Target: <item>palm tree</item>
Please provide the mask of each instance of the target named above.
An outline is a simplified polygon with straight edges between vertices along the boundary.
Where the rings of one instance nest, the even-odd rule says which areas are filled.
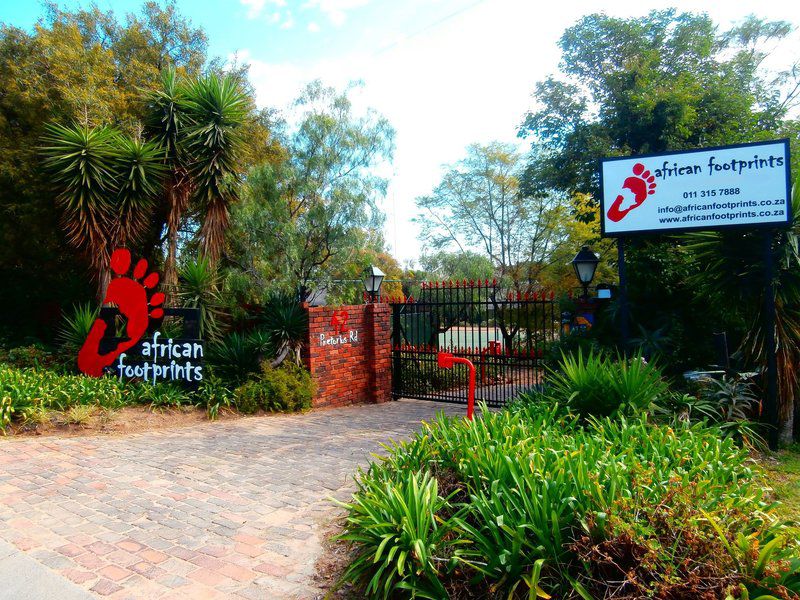
[[[174,67],[170,67],[161,72],[161,87],[149,94],[145,126],[146,131],[162,148],[164,164],[167,171],[163,192],[167,207],[167,253],[164,269],[164,287],[170,298],[177,286],[177,252],[178,232],[183,217],[189,206],[192,184],[188,169],[189,158],[183,147],[185,116],[181,106],[185,100],[184,87],[179,82]]]
[[[238,167],[242,151],[244,131],[250,107],[249,99],[242,89],[239,80],[231,75],[220,76],[212,74],[189,81],[181,105],[187,120],[182,139],[185,150],[190,157],[188,165],[193,187],[193,197],[202,222],[199,233],[201,251],[213,269],[222,251],[225,233],[229,223],[229,204],[237,199],[240,179]]]
[[[50,125],[43,140],[44,164],[58,188],[58,200],[63,210],[63,221],[69,242],[86,253],[98,275],[98,295],[102,300],[110,277],[109,264],[111,253],[115,247],[136,243],[147,228],[155,197],[161,194],[167,202],[167,256],[165,264],[165,289],[172,295],[177,287],[177,251],[179,229],[187,214],[196,215],[200,222],[199,236],[201,251],[212,270],[221,254],[229,218],[229,205],[238,197],[239,171],[244,135],[251,104],[235,76],[213,74],[182,82],[173,67],[162,72],[160,89],[149,94],[145,132],[152,141],[126,137],[110,126]]]
[[[110,278],[109,261],[114,248],[137,242],[148,226],[154,196],[159,186],[162,172],[158,148],[155,144],[125,137],[116,129],[106,126],[92,127],[76,124],[65,126],[53,124],[47,126],[41,150],[44,155],[44,166],[58,189],[57,200],[62,210],[62,220],[69,243],[83,252],[96,272],[98,280],[98,298],[102,300]]]

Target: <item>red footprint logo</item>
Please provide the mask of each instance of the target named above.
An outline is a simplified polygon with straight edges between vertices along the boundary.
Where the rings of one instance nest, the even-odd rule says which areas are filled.
[[[111,352],[101,355],[99,351],[100,342],[105,333],[107,325],[103,320],[98,318],[93,324],[89,334],[78,354],[78,367],[84,374],[95,377],[102,376],[104,368],[112,364],[118,356],[136,344],[146,332],[150,317],[157,319],[163,316],[163,310],[160,306],[163,302],[165,297],[163,293],[153,293],[148,302],[147,290],[156,287],[160,276],[155,272],[145,275],[149,267],[146,259],[140,259],[133,270],[133,278],[126,276],[131,264],[131,253],[126,249],[116,249],[112,255],[110,265],[113,272],[118,276],[109,283],[103,304],[116,304],[121,314],[127,319],[126,330],[127,340],[123,341]]]
[[[629,190],[633,193],[635,200],[631,205],[623,209],[622,204],[625,199],[623,194],[619,194],[607,212],[607,216],[611,221],[618,222],[624,218],[630,211],[641,205],[648,196],[654,194],[656,187],[655,178],[645,167],[642,163],[637,163],[632,167],[633,175],[625,179],[622,187]]]

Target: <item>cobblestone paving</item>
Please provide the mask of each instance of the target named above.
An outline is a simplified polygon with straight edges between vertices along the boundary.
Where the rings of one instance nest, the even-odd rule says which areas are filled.
[[[463,415],[464,407],[421,401],[399,402],[312,412],[304,415],[271,416],[114,437],[0,439],[0,537],[41,563],[101,598],[313,598],[319,594],[311,579],[321,549],[320,528],[334,512],[328,497],[347,498],[354,472],[383,441],[407,435],[439,410]]]

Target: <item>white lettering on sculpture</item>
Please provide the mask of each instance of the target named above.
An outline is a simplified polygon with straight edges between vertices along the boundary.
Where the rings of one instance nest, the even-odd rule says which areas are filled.
[[[176,381],[181,380],[188,382],[203,380],[203,366],[191,361],[203,358],[203,347],[201,343],[195,342],[175,342],[171,337],[164,342],[159,342],[160,332],[156,331],[151,340],[143,342],[141,346],[141,357],[152,357],[152,361],[134,365],[125,364],[126,353],[120,354],[116,367],[120,380],[124,377],[138,377],[155,384],[159,379]],[[169,359],[169,363],[158,364],[158,357]],[[191,359],[184,362],[179,359]]]

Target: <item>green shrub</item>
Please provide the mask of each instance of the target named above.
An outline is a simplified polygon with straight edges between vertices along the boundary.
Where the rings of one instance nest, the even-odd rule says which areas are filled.
[[[552,400],[567,405],[570,410],[584,417],[593,416],[610,416],[620,414],[631,414],[652,408],[668,391],[668,387],[657,367],[647,363],[639,356],[628,359],[607,356],[592,352],[587,355],[580,351],[572,355],[564,355],[558,369],[550,372],[545,390],[546,395]]]
[[[76,405],[88,405],[106,408],[117,408],[133,398],[131,390],[118,380],[110,377],[94,378],[78,375],[62,375],[48,370],[29,368],[19,369],[6,364],[0,364],[0,430],[5,429],[14,418],[24,419],[29,411],[36,409],[58,410],[63,412]]]
[[[242,414],[253,414],[257,412],[261,409],[262,399],[261,383],[258,381],[250,381],[235,389],[233,403],[237,411]]]
[[[301,364],[300,350],[308,332],[308,312],[298,303],[296,295],[283,293],[273,293],[266,302],[261,320],[263,329],[267,334],[280,364],[284,359],[289,358],[297,365]]]
[[[262,368],[262,374],[258,379],[247,382],[234,391],[234,402],[238,410],[246,414],[251,414],[259,410],[274,412],[291,412],[310,408],[314,393],[314,385],[310,375],[306,370],[291,364],[285,364],[277,368],[272,368],[266,362]]]
[[[694,394],[683,394],[671,393],[662,398],[657,408],[660,418],[665,418],[678,426],[686,422],[704,422],[717,425],[725,437],[730,437],[741,445],[761,450],[766,449],[767,444],[762,434],[765,425],[751,420],[758,414],[759,400],[753,395],[750,383],[735,379],[731,380],[724,377],[721,381],[711,380],[701,384]]]
[[[233,401],[233,394],[229,388],[217,377],[212,375],[205,378],[200,384],[194,396],[198,404],[205,407],[209,420],[217,420],[220,409],[226,408],[230,408]]]
[[[73,306],[71,313],[65,313],[57,337],[65,352],[75,355],[85,342],[92,327],[99,314],[99,308],[93,303],[86,303]]]
[[[372,476],[363,478],[351,504],[341,504],[348,512],[346,532],[339,538],[356,544],[357,552],[344,575],[344,579],[365,582],[365,594],[371,597],[393,598],[397,594],[424,598],[446,598],[448,595],[440,579],[442,573],[457,566],[451,533],[452,521],[441,518],[441,514],[448,508],[448,501],[439,495],[437,480],[426,473],[406,472],[380,476],[373,471]]]
[[[12,366],[20,368],[45,368],[53,366],[56,362],[56,360],[52,353],[39,344],[33,344],[26,346],[21,346],[8,349],[0,348],[0,363],[6,363]]]
[[[259,372],[262,359],[274,355],[274,349],[268,332],[257,329],[247,333],[234,332],[226,336],[219,341],[209,345],[207,360],[213,374],[227,382],[238,384],[245,382],[251,376]]]
[[[485,411],[473,421],[440,417],[409,441],[387,445],[388,455],[358,476],[358,488],[351,503],[344,538],[355,543],[355,559],[343,578],[360,583],[368,597],[383,596],[386,590],[405,590],[403,595],[429,597],[432,572],[420,567],[414,574],[428,573],[425,579],[415,579],[383,551],[395,543],[404,521],[376,508],[382,497],[406,497],[409,473],[429,474],[439,480],[439,502],[433,520],[449,530],[446,545],[431,545],[430,564],[440,565],[437,575],[445,589],[461,589],[468,584],[481,597],[552,594],[556,597],[612,597],[627,572],[636,579],[623,590],[631,597],[724,597],[744,586],[751,591],[765,589],[778,596],[797,582],[785,560],[794,552],[784,541],[776,542],[761,571],[747,566],[743,557],[781,537],[782,526],[776,522],[759,475],[749,461],[747,451],[721,435],[719,428],[698,424],[678,428],[650,423],[646,417],[580,417],[551,402],[526,402],[496,413]],[[395,532],[382,549],[382,527]],[[738,551],[730,541],[740,540],[748,548]]]
[[[175,408],[190,402],[191,396],[185,389],[176,384],[164,382],[155,384],[147,383],[130,383],[129,385],[135,388],[135,396],[138,403],[149,404],[151,409]]]
[[[73,405],[63,413],[64,421],[68,424],[80,425],[82,426],[89,422],[94,415],[95,409],[94,407],[85,405]]]

